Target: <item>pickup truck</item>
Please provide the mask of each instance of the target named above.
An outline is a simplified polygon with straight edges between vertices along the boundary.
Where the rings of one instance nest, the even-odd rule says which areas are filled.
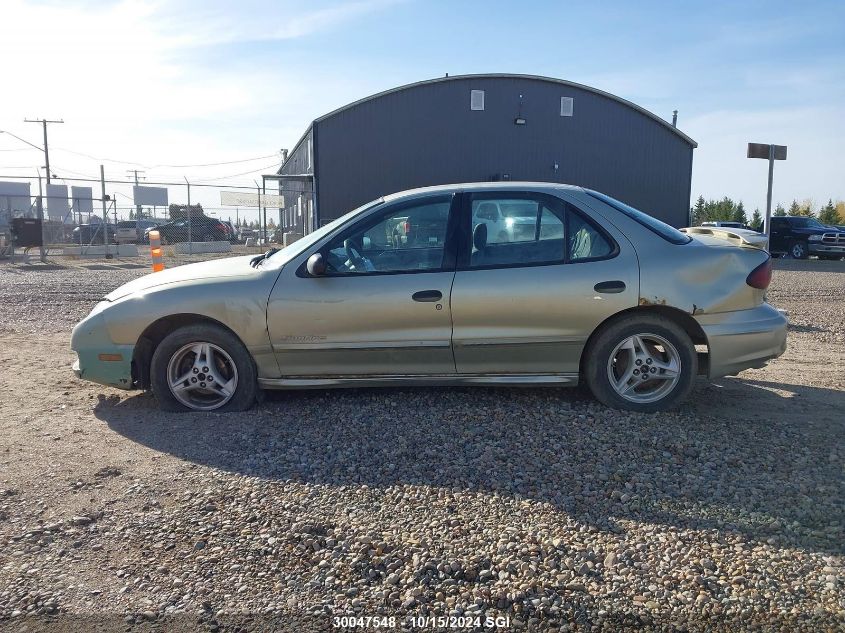
[[[771,218],[770,253],[785,253],[796,259],[805,259],[812,255],[816,255],[821,259],[838,260],[845,257],[845,232],[835,227],[822,224],[814,218],[799,216],[776,216]]]

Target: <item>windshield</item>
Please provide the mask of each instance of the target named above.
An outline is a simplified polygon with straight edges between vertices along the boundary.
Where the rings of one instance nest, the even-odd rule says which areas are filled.
[[[584,189],[585,192],[595,198],[605,203],[636,221],[664,239],[674,244],[685,244],[691,242],[692,238],[679,231],[675,228],[647,214],[606,195],[588,189]]]
[[[817,219],[806,217],[795,217],[791,220],[795,226],[801,228],[825,228],[827,227],[816,220]]]
[[[369,210],[382,203],[384,198],[379,198],[363,205],[332,221],[300,239],[288,246],[281,249],[272,255],[268,261],[277,266],[282,266],[327,235],[359,214]]]

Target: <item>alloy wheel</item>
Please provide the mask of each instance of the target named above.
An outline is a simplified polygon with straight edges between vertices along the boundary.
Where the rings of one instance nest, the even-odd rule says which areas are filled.
[[[660,400],[673,390],[681,377],[681,360],[677,349],[666,339],[655,334],[642,333],[633,335],[625,339],[615,347],[608,361],[607,372],[610,384],[619,396],[633,403],[650,403]]]
[[[210,342],[192,342],[181,347],[171,356],[167,369],[167,383],[172,394],[180,403],[194,410],[212,410],[222,407],[235,395],[238,383],[238,372],[232,357],[222,348]]]

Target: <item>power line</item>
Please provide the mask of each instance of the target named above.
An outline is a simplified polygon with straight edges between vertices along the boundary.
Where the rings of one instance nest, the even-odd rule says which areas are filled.
[[[219,189],[224,188],[255,190],[255,186],[224,184],[220,185],[212,184],[205,184],[201,182],[191,182],[192,186],[215,188]],[[145,184],[154,185],[180,187],[185,187],[185,182],[148,182]],[[92,178],[74,177],[72,178],[62,178],[63,180],[83,182],[101,182],[100,178]],[[4,175],[0,174],[0,178],[16,179],[21,180],[34,180],[35,177],[10,175]],[[114,184],[127,186],[132,184],[123,180],[115,180],[109,179],[104,181],[109,184]]]
[[[60,147],[56,147],[55,149],[99,161],[135,165],[150,170],[160,168],[192,168],[218,166],[243,163],[277,157],[275,154],[235,160],[201,164],[165,164],[147,165],[133,161],[126,161],[115,159],[98,157],[85,153]]]
[[[209,182],[246,175],[252,174],[276,167],[279,165],[277,163],[273,163],[273,164],[260,168],[246,172],[213,178],[208,178],[196,181],[199,182]]]

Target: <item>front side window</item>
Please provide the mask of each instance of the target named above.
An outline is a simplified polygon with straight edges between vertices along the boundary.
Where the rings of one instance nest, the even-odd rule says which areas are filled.
[[[325,251],[329,274],[354,274],[429,271],[442,269],[443,264],[451,195],[445,195],[392,206],[374,218],[368,218],[349,230],[342,233],[328,244]]]

